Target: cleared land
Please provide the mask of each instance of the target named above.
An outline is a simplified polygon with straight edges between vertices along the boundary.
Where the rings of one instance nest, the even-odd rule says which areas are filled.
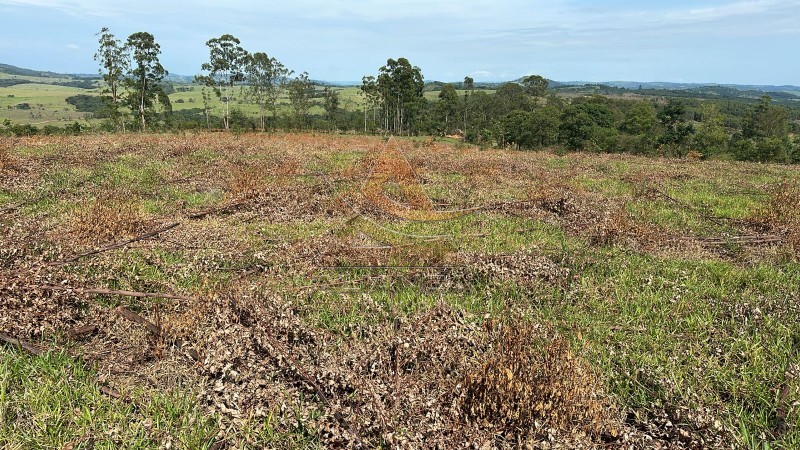
[[[800,447],[800,171],[789,166],[638,158],[629,156],[488,151],[431,141],[396,141],[438,210],[478,208],[453,220],[414,223],[394,218],[366,199],[361,189],[385,143],[378,138],[319,135],[131,135],[0,140],[0,334],[0,448],[144,448],[307,447],[512,447],[526,444],[534,448],[763,448]],[[402,186],[389,184],[386,194],[399,199]]]

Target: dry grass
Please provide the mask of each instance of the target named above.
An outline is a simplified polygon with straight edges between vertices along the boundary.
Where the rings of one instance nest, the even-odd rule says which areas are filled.
[[[572,353],[567,342],[546,328],[518,324],[504,327],[482,365],[468,371],[464,382],[466,394],[462,407],[467,415],[480,423],[518,432],[553,428],[564,431],[578,431],[595,436],[608,435],[615,438],[618,434],[619,414],[604,395],[602,384],[586,362]]]
[[[784,180],[773,188],[771,192],[769,201],[765,209],[760,214],[759,220],[769,225],[772,229],[777,231],[785,236],[787,246],[795,255],[800,255],[800,183]]]
[[[83,246],[111,242],[135,236],[146,229],[148,222],[146,215],[142,210],[138,196],[130,192],[118,191],[106,191],[99,194],[96,198],[82,200],[79,206],[72,216],[67,226],[68,230],[66,234],[70,242]]]
[[[269,173],[268,166],[261,164],[253,165],[237,165],[232,168],[230,178],[228,189],[228,193],[231,198],[250,198],[255,197],[264,191],[267,185],[267,177]]]
[[[12,142],[6,138],[0,138],[0,172],[12,169],[16,165],[16,161],[11,153],[12,146]]]

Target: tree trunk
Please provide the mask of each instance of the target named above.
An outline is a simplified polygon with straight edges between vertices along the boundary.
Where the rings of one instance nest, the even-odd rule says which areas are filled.
[[[263,103],[259,103],[259,112],[261,131],[264,132],[265,130],[264,109]]]
[[[146,129],[145,116],[144,105],[146,85],[146,80],[143,76],[142,81],[142,87],[140,103],[140,114],[142,126],[142,131],[143,133]]]

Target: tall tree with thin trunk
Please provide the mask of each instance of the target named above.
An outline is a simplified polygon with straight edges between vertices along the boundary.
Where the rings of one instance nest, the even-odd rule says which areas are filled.
[[[464,123],[464,137],[466,138],[468,127],[468,122],[469,100],[470,96],[474,91],[474,81],[472,77],[466,76],[463,81],[464,93],[463,115]]]
[[[329,125],[332,129],[336,129],[336,117],[339,110],[339,93],[329,87],[325,87],[323,93],[324,104],[323,105]]]
[[[128,69],[128,57],[126,53],[125,45],[113,35],[107,27],[103,27],[99,33],[99,47],[97,51],[94,55],[94,60],[100,62],[100,68],[99,72],[106,85],[103,91],[104,94],[108,94],[108,106],[109,116],[117,132],[125,125],[122,119],[122,112],[120,111],[121,95],[120,89],[125,75]]]
[[[208,92],[207,87],[204,86],[201,91],[204,112],[207,124],[207,128],[209,131],[211,127],[210,124],[210,113],[213,107],[211,105],[211,96],[212,94]]]
[[[259,106],[259,115],[261,131],[265,131],[265,111],[269,109],[273,112],[273,118],[276,118],[276,102],[289,77],[293,72],[284,67],[276,58],[272,58],[261,51],[248,56],[246,69],[247,95],[250,100]]]
[[[209,62],[202,65],[202,70],[207,71],[208,75],[195,77],[197,81],[201,82],[212,88],[223,103],[223,123],[226,130],[230,129],[230,103],[233,98],[236,85],[244,80],[244,74],[248,61],[248,52],[241,47],[239,39],[229,34],[225,34],[218,38],[213,38],[206,42],[210,52]]]
[[[424,102],[423,95],[424,82],[420,67],[412,66],[406,58],[396,59],[388,59],[386,65],[381,67],[377,80],[377,88],[383,106],[384,126],[387,131],[403,135],[403,131],[410,132]]]
[[[159,62],[160,45],[156,43],[153,35],[146,32],[138,32],[129,36],[126,45],[131,57],[132,63],[127,77],[125,81],[129,88],[128,101],[129,105],[133,111],[138,111],[142,131],[146,130],[146,117],[152,110],[156,101],[168,110],[172,110],[168,96],[164,93],[160,83],[168,73]]]
[[[376,80],[374,76],[364,76],[362,79],[362,85],[360,89],[360,93],[364,99],[364,132],[367,133],[367,113],[369,107],[373,112],[373,124],[375,121],[375,113],[378,102],[380,98],[380,95],[377,89]]]
[[[308,78],[308,73],[304,72],[288,83],[288,93],[292,111],[292,120],[297,128],[304,128],[307,120],[308,112],[311,106],[312,97],[314,96],[314,83]]]
[[[452,127],[450,123],[451,118],[457,117],[456,115],[458,111],[459,101],[458,95],[454,87],[450,83],[446,83],[442,88],[438,96],[439,100],[437,107],[439,114],[444,118],[444,126],[443,131],[445,135],[450,134]]]

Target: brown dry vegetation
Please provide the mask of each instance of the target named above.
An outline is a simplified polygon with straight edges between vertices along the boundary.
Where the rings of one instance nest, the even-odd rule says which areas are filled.
[[[322,447],[374,448],[729,448],[742,443],[736,407],[751,407],[762,389],[778,389],[775,417],[774,439],[793,436],[797,405],[791,370],[779,376],[788,393],[764,380],[740,388],[728,362],[748,352],[737,347],[707,358],[704,353],[742,333],[765,332],[766,321],[791,322],[779,341],[800,338],[790,306],[798,294],[793,286],[777,293],[741,288],[740,295],[767,300],[747,307],[711,290],[696,294],[704,302],[686,303],[693,290],[685,273],[692,264],[723,265],[736,273],[774,264],[794,278],[800,247],[800,209],[796,170],[774,166],[643,159],[610,155],[526,153],[458,148],[443,143],[398,140],[393,144],[419,180],[403,179],[397,192],[382,192],[367,181],[384,142],[376,138],[320,135],[198,135],[180,136],[98,136],[74,138],[25,138],[0,147],[0,228],[0,333],[52,349],[61,349],[93,366],[100,383],[143,401],[155,392],[187,389],[218,426],[204,445],[296,448],[304,439]],[[420,223],[404,221],[370,197],[402,201],[404,192],[431,198],[424,210],[468,210],[447,221]],[[650,331],[680,352],[696,354],[696,366],[676,354],[651,363]],[[701,321],[690,338],[657,328],[683,318]],[[634,306],[641,291],[669,297],[669,306]],[[275,434],[262,441],[243,431],[262,423]],[[659,364],[674,361],[691,369],[675,377]],[[156,332],[120,313],[120,305],[154,325]],[[169,294],[175,298],[135,298],[120,291]],[[166,231],[115,247],[108,247],[162,227]],[[797,355],[791,345],[781,354],[794,365]],[[641,319],[656,310],[670,318]],[[713,331],[723,322],[731,331]]]

